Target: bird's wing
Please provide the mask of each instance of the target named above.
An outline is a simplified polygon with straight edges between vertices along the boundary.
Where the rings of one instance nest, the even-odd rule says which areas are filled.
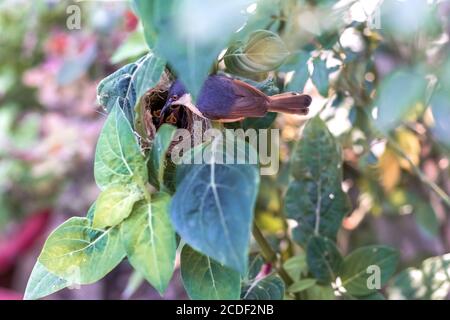
[[[262,117],[267,113],[269,100],[268,96],[256,88],[240,80],[232,79],[232,85],[236,98],[234,102],[229,111],[231,118],[248,117]]]

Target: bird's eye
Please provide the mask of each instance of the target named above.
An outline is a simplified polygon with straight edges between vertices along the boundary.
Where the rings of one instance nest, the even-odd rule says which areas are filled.
[[[172,101],[176,101],[180,98],[179,97],[178,95],[174,95],[171,97]]]

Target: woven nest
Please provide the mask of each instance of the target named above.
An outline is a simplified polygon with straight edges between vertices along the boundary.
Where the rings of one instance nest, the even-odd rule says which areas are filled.
[[[199,134],[199,132],[194,132],[194,121],[202,121],[202,135],[207,129],[211,128],[211,124],[209,120],[200,117],[192,112],[184,106],[180,106],[174,109],[163,119],[161,119],[161,111],[165,104],[168,98],[168,92],[174,80],[168,73],[165,73],[158,84],[153,88],[147,91],[145,95],[142,98],[140,104],[140,114],[137,126],[141,139],[142,148],[148,148],[155,137],[157,131],[162,124],[167,123],[172,125],[180,129],[188,129],[191,133],[191,141],[202,141],[202,139],[195,139],[194,134]],[[176,144],[180,141],[173,141],[170,147],[169,152]]]

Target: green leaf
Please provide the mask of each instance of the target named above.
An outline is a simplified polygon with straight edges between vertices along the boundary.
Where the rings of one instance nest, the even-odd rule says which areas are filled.
[[[153,30],[157,30],[158,34],[157,49],[168,61],[192,95],[196,97],[202,86],[219,54],[227,45],[231,37],[246,21],[245,9],[253,2],[249,0],[232,0],[217,2],[206,2],[202,0],[153,0],[153,8],[161,8],[157,13],[155,10],[142,12],[141,17],[146,20],[153,19]],[[149,30],[145,27],[145,33]]]
[[[433,257],[425,260],[419,268],[409,268],[403,271],[394,278],[392,283],[386,290],[389,299],[402,300],[442,300],[447,299],[450,289],[450,254],[445,254],[445,255]]]
[[[432,129],[433,134],[437,139],[441,143],[448,149],[450,149],[450,128],[448,125],[448,119],[450,119],[450,103],[449,101],[450,93],[438,92],[433,95],[433,96],[430,102],[434,121],[434,125]],[[448,68],[450,74],[450,62]],[[446,81],[446,85],[450,85],[450,83]]]
[[[129,186],[115,185],[109,187],[101,193],[96,203],[96,207],[93,222],[93,227],[103,229],[116,226],[119,224],[129,216],[136,202],[143,198],[143,195],[137,186]]]
[[[307,261],[310,273],[320,282],[327,283],[335,280],[343,261],[342,256],[332,241],[326,238],[320,237],[312,237],[309,241],[307,247]]]
[[[307,289],[306,292],[307,298],[310,300],[335,300],[335,296],[333,288],[329,285],[324,286],[316,285],[312,287]]]
[[[149,49],[146,44],[144,35],[142,31],[138,30],[130,34],[128,37],[116,50],[111,58],[111,64],[117,64],[121,62],[131,60],[143,55],[147,53]]]
[[[288,292],[292,293],[296,293],[304,291],[316,285],[317,281],[316,279],[305,279],[297,281],[288,288]]]
[[[359,297],[359,300],[386,300],[386,298],[379,292],[375,292],[367,296]]]
[[[297,145],[292,156],[291,165],[291,170],[294,180],[290,183],[285,200],[285,211],[289,218],[296,220],[299,225],[293,230],[295,240],[306,246],[309,236],[320,235],[335,240],[343,218],[349,210],[349,201],[347,196],[342,190],[341,184],[342,180],[342,159],[339,145],[327,128],[325,123],[317,116],[307,124],[304,130],[302,139]]]
[[[370,278],[378,275],[369,268],[374,266],[380,269],[380,285],[383,286],[395,272],[399,259],[399,255],[397,251],[391,248],[383,246],[370,246],[357,249],[345,258],[339,275],[342,281],[342,285],[346,289],[348,293],[354,296],[366,296],[375,292],[377,290],[369,287],[369,282]]]
[[[246,24],[238,33],[234,35],[233,39],[245,39],[250,34],[256,30],[265,29],[274,22],[273,16],[274,17],[280,14],[280,2],[285,0],[258,0],[256,10],[249,16]]]
[[[254,209],[259,183],[259,174],[256,166],[249,164],[225,164],[224,158],[227,154],[221,153],[219,145],[214,142],[197,152],[212,156],[204,164],[198,165],[193,164],[180,166],[177,171],[177,189],[172,201],[171,212],[172,222],[179,235],[192,247],[219,262],[245,275],[247,269],[249,241]],[[254,152],[253,148],[250,152]]]
[[[299,254],[289,259],[284,263],[284,268],[286,271],[294,281],[296,281],[300,280],[301,274],[307,272],[308,268],[306,259],[306,255],[302,253]]]
[[[125,253],[121,244],[119,234],[117,228],[112,228],[105,231],[96,229],[90,226],[90,221],[86,218],[73,217],[54,230],[48,238],[40,255],[38,261],[50,272],[74,284],[91,284],[101,279],[112,270],[123,260]]]
[[[194,300],[235,300],[239,299],[240,289],[240,275],[239,273],[224,266],[204,255],[194,250],[186,244],[181,252],[181,273],[184,286],[190,298]]]
[[[326,61],[319,58],[314,58],[313,63],[314,69],[311,78],[313,83],[316,87],[319,92],[323,97],[327,97],[328,96],[329,86],[329,76],[330,72],[327,68],[326,63]]]
[[[264,260],[260,254],[251,254],[249,257],[248,272],[246,276],[243,280],[245,281],[249,281],[255,279],[259,274],[264,264]]]
[[[417,106],[417,103],[423,102],[427,83],[423,75],[416,71],[407,69],[405,70],[399,70],[390,75],[383,80],[378,90],[378,95],[374,105],[378,107],[378,112],[376,121],[376,125],[382,132],[386,133],[393,129],[395,129],[401,120],[407,115],[408,111]]]
[[[281,68],[286,71],[295,71],[295,72],[291,80],[287,85],[286,90],[296,92],[301,92],[303,91],[307,81],[310,76],[308,68],[308,62],[310,58],[310,53],[305,51],[300,51],[291,57],[285,65]]]
[[[96,208],[96,202],[94,202],[89,209],[86,215],[86,218],[90,221],[91,225],[94,219],[94,216]]]
[[[268,112],[264,117],[258,118],[246,118],[243,122],[242,127],[245,131],[249,129],[261,130],[262,129],[269,129],[275,121],[276,119],[278,114],[274,112]]]
[[[98,86],[97,91],[97,97],[99,104],[105,107],[110,113],[117,104],[122,108],[129,122],[134,126],[135,114],[134,108],[146,91],[152,88],[158,83],[165,68],[165,61],[158,57],[154,53],[150,52],[136,62],[127,65],[102,80]]]
[[[176,127],[167,124],[163,124],[159,129],[153,142],[152,148],[150,152],[150,157],[148,162],[149,180],[152,185],[159,189],[164,183],[164,176],[167,152],[171,144],[176,131]]]
[[[169,11],[172,5],[172,0],[167,1],[163,1],[133,0],[133,5],[135,9],[143,24],[145,37],[147,44],[150,48],[155,48],[158,38],[158,32],[157,27],[159,24],[159,20],[164,18],[167,11]]]
[[[285,286],[283,281],[277,274],[273,274],[259,279],[256,279],[252,282],[247,284],[242,290],[241,295],[241,300],[283,300],[285,291]]]
[[[289,52],[283,40],[276,34],[270,31],[264,30],[259,30],[252,33],[246,43],[237,42],[230,46],[224,57],[224,61],[228,71],[231,73],[244,76],[265,73],[276,69],[283,64],[283,63],[289,55]]]
[[[116,104],[106,121],[99,138],[96,151],[95,158],[94,174],[98,186],[103,190],[115,184],[128,185],[132,183],[134,179],[147,177],[147,171],[144,159],[137,141],[130,124],[127,120],[120,106]]]
[[[123,243],[129,260],[132,266],[144,276],[150,284],[156,288],[160,294],[164,293],[173,275],[176,250],[176,242],[175,233],[170,222],[168,210],[170,202],[170,196],[166,194],[161,193],[153,196],[151,203],[144,201],[139,202],[135,207],[131,216],[125,220],[121,227],[121,234]]]
[[[430,204],[421,201],[414,206],[414,216],[417,223],[421,229],[431,236],[439,236],[439,228],[440,226],[439,221],[433,208]]]
[[[46,297],[67,287],[70,285],[68,281],[55,275],[47,270],[38,260],[35,265],[28,281],[24,296],[24,300],[35,300]]]

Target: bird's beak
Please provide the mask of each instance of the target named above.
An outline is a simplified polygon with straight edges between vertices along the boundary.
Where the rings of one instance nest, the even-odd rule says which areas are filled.
[[[164,120],[167,116],[171,108],[173,102],[167,101],[163,108],[161,110],[160,117],[160,121],[159,125],[161,126]]]

